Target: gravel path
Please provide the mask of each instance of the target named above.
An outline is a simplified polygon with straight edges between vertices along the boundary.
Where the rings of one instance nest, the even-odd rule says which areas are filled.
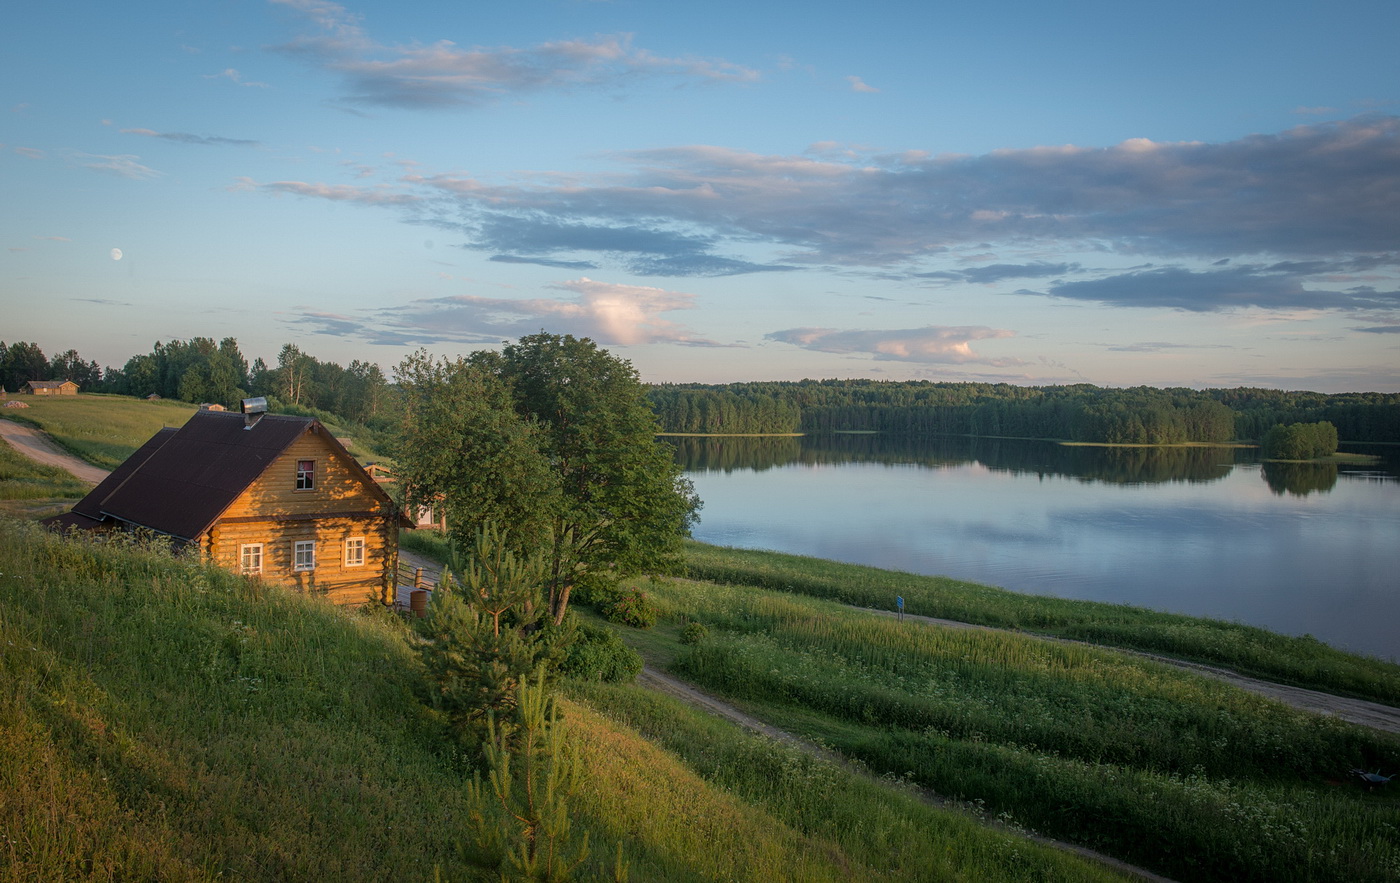
[[[32,427],[9,420],[0,419],[0,436],[22,454],[39,463],[64,469],[82,481],[95,486],[108,475],[108,471],[92,465],[61,449],[42,432]]]

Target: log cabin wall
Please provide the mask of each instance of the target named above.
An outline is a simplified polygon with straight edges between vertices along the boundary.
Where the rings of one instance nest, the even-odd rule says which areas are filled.
[[[323,434],[312,429],[292,444],[227,508],[209,534],[206,550],[211,561],[236,572],[243,570],[242,550],[245,545],[261,544],[261,574],[265,579],[324,595],[339,604],[360,604],[372,599],[392,603],[397,566],[397,520],[391,505],[379,499],[378,488],[339,453],[332,450]],[[314,568],[298,569],[295,559],[296,543],[314,542]],[[347,563],[347,543],[354,538],[364,540],[363,564]],[[299,464],[311,462],[310,481],[298,480]]]

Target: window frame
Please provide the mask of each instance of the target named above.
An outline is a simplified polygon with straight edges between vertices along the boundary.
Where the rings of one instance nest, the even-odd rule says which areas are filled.
[[[239,551],[239,572],[244,575],[261,575],[264,571],[264,563],[265,557],[264,543],[252,543],[240,544]],[[250,566],[250,558],[254,562]]]
[[[316,482],[316,467],[317,461],[313,459],[297,459],[295,462],[296,466],[294,490],[299,492],[315,490]],[[304,470],[303,465],[309,467]]]
[[[365,566],[367,561],[367,545],[366,538],[362,536],[346,537],[344,545],[344,564],[345,568],[361,567]],[[357,551],[357,555],[352,558],[352,550]]]
[[[316,540],[301,540],[293,542],[293,572],[313,572],[316,568]]]

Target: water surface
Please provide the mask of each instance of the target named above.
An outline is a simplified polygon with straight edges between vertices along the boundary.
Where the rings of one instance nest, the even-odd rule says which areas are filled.
[[[1345,649],[1400,661],[1400,471],[1394,461],[1375,466],[1262,465],[1252,449],[1067,447],[1043,442],[841,435],[826,437],[750,439],[671,439],[704,504],[695,539],[718,545],[766,549],[925,574],[946,575],[1028,593],[1113,602],[1254,624],[1287,634],[1308,634]]]

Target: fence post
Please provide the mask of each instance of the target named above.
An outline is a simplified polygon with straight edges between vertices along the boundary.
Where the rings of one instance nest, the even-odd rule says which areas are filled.
[[[422,566],[415,568],[414,577],[414,585],[415,589],[421,589],[424,587],[423,582],[423,569]]]

